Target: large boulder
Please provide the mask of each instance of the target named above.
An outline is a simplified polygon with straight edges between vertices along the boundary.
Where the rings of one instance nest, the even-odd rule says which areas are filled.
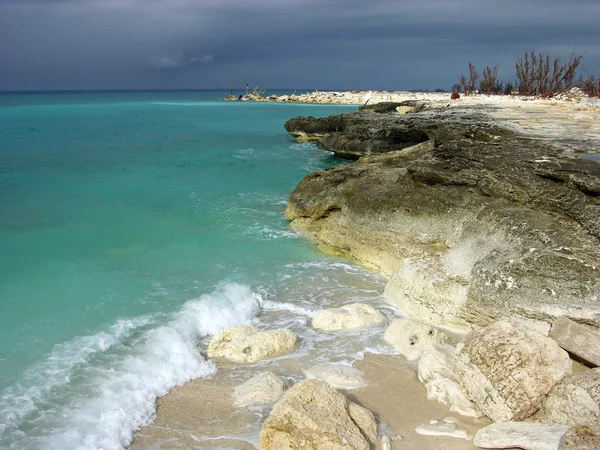
[[[319,329],[333,331],[348,329],[357,329],[375,327],[385,322],[385,317],[378,311],[369,305],[358,303],[353,303],[337,308],[333,308],[321,310],[316,313],[312,320],[312,327]]]
[[[487,416],[497,422],[501,421],[522,420],[530,416],[539,409],[546,395],[565,377],[571,374],[572,364],[567,353],[552,340],[537,333],[518,328],[508,321],[499,321],[492,325],[469,333],[463,342],[458,343],[454,367],[461,385],[468,398]]]
[[[475,405],[469,400],[461,386],[454,371],[454,363],[455,349],[452,345],[446,344],[437,344],[426,349],[419,360],[418,372],[419,379],[424,383],[427,390],[427,397],[432,400],[437,400],[449,406],[450,410],[462,415],[476,417],[481,416],[481,413]]]
[[[255,405],[270,405],[275,403],[283,394],[288,384],[280,377],[271,372],[263,372],[240,385],[236,387],[234,391],[235,399],[235,405],[241,407]]]
[[[424,351],[433,345],[448,342],[448,336],[443,332],[432,326],[417,322],[410,319],[400,318],[393,321],[384,333],[384,340],[391,345],[398,351],[408,360],[414,360],[420,358]]]
[[[581,374],[571,376],[567,378],[553,389],[545,400],[539,414],[539,418],[544,421],[553,422],[569,425],[579,425],[596,426],[600,427],[600,368],[596,368]]]
[[[211,358],[223,358],[240,363],[249,363],[258,361],[272,356],[291,351],[296,346],[296,337],[292,331],[287,329],[282,329],[261,331],[257,328],[244,325],[240,325],[224,331],[214,336],[211,340],[208,347],[208,356]]]
[[[300,448],[308,450],[369,450],[371,444],[369,440],[376,428],[374,418],[357,405],[351,407],[349,400],[324,381],[309,379],[295,385],[275,404],[272,411],[264,423],[259,435],[259,449],[264,450],[276,450],[292,448]]]

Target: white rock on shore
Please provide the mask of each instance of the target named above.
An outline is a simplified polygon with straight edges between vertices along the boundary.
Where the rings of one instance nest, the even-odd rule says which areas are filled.
[[[357,329],[375,327],[385,322],[385,317],[378,311],[369,305],[358,303],[354,303],[337,308],[324,309],[317,312],[312,321],[312,325],[314,328],[331,331],[350,329]]]
[[[308,379],[291,387],[276,404],[264,423],[259,435],[259,450],[277,450],[291,448],[301,448],[307,450],[369,450],[371,445],[368,438],[377,427],[372,414],[367,414],[363,408],[352,406],[345,396],[323,381]]]
[[[296,344],[296,337],[292,331],[287,329],[282,329],[262,331],[254,327],[241,325],[224,331],[214,336],[211,341],[208,347],[208,356],[211,358],[225,358],[235,362],[244,363],[250,363],[292,350]]]
[[[534,332],[518,328],[507,321],[499,321],[490,326],[470,332],[462,343],[458,344],[454,367],[459,381],[468,398],[487,416],[495,421],[522,420],[530,416],[538,410],[547,394],[565,377],[571,374],[572,364],[567,353],[552,340]]]
[[[398,351],[408,360],[415,360],[421,357],[424,351],[433,345],[448,342],[448,336],[437,328],[408,319],[401,318],[393,321],[384,334],[384,340],[391,345]]]
[[[272,372],[264,372],[251,378],[242,384],[236,387],[234,391],[235,397],[235,405],[240,407],[254,405],[267,405],[274,404],[283,394],[287,385],[283,379]]]
[[[468,399],[457,378],[453,370],[455,352],[455,348],[448,344],[438,344],[426,349],[419,361],[418,370],[419,379],[424,383],[427,390],[427,398],[439,401],[449,406],[450,410],[462,415],[474,417],[480,417],[482,414],[474,404]]]
[[[561,440],[569,428],[568,426],[550,423],[528,422],[501,422],[492,424],[479,430],[474,437],[473,443],[480,448],[490,448],[494,449],[507,448],[520,448],[526,450],[558,450],[560,447]]]
[[[366,386],[361,371],[355,368],[346,365],[338,364],[323,364],[308,368],[304,372],[308,379],[317,379],[325,381],[337,389],[354,389]]]

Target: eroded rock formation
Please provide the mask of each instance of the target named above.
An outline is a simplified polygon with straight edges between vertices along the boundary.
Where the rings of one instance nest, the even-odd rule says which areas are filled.
[[[554,142],[526,139],[491,121],[482,110],[468,111],[450,107],[404,114],[372,114],[361,112],[320,119],[296,118],[285,124],[289,132],[298,139],[310,141],[339,155],[354,158],[362,156],[357,162],[309,174],[291,194],[285,214],[294,228],[311,237],[324,252],[351,257],[359,263],[390,276],[385,295],[391,303],[417,320],[464,332],[474,325],[484,326],[499,318],[516,315],[544,326],[561,316],[600,328],[600,164],[590,159],[580,158]]]

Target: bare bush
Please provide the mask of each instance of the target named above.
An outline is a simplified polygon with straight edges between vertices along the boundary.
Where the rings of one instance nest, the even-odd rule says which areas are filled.
[[[484,93],[488,95],[497,94],[501,92],[503,83],[497,80],[498,74],[498,67],[497,65],[492,68],[488,66],[485,67],[483,71],[483,78],[480,83],[480,92]]]
[[[584,93],[590,97],[600,97],[600,79],[596,79],[594,75],[592,75],[587,78],[580,77],[577,83],[577,87],[579,87]]]
[[[463,93],[466,95],[470,95],[476,92],[477,84],[479,79],[479,75],[476,70],[474,65],[470,62],[468,63],[469,71],[469,76],[468,80],[464,74],[459,77],[459,82],[462,88]]]
[[[518,81],[518,90],[520,95],[535,95],[547,98],[551,97],[572,87],[576,70],[581,60],[582,56],[572,56],[567,63],[562,63],[560,57],[555,57],[551,64],[550,57],[541,52],[537,55],[532,51],[525,54],[523,58],[518,58],[516,64],[516,73]]]

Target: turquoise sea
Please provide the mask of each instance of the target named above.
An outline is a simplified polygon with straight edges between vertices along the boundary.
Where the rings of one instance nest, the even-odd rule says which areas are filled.
[[[307,173],[343,162],[309,144],[296,144],[282,126],[287,119],[299,115],[321,116],[351,111],[356,107],[219,101],[229,92],[195,91],[191,92],[125,92],[0,94],[0,448],[21,449],[126,448],[137,428],[152,419],[155,399],[177,384],[216,372],[216,366],[202,356],[200,343],[204,337],[239,323],[259,323],[262,308],[277,309],[298,315],[332,294],[380,296],[382,279],[339,259],[326,257],[289,228],[283,214],[289,194]]]

